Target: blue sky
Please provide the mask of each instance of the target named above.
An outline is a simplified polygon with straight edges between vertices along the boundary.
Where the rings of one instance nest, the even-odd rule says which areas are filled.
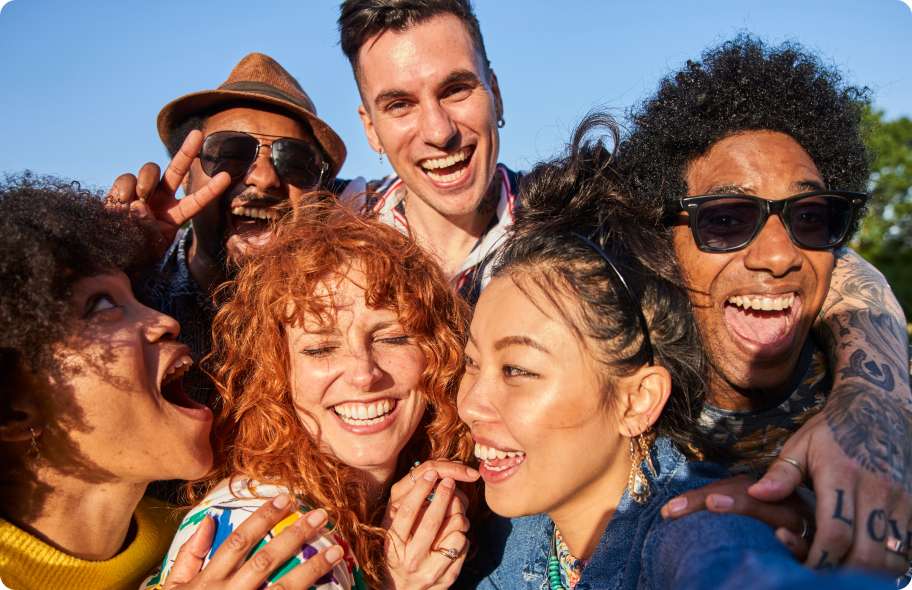
[[[339,4],[334,0],[206,1],[148,0],[13,0],[0,11],[0,173],[28,169],[59,175],[104,188],[122,171],[135,171],[146,161],[167,162],[155,130],[155,118],[162,105],[185,93],[218,86],[241,57],[252,50],[270,54],[295,75],[314,100],[321,116],[339,132],[350,150],[342,175],[380,176],[389,172],[367,145],[356,111],[359,99],[348,65],[339,49],[335,21]],[[898,0],[794,0],[593,1],[474,0],[489,54],[503,90],[507,126],[502,132],[501,161],[521,169],[560,150],[575,122],[593,106],[607,107],[619,115],[655,90],[659,79],[708,47],[746,30],[773,42],[797,40],[838,66],[849,81],[871,87],[876,105],[892,117],[912,115],[912,10]]]

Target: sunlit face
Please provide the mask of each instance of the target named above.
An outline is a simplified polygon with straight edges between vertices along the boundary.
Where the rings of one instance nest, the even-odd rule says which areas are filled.
[[[488,504],[498,514],[510,517],[546,512],[551,514],[571,505],[585,504],[586,499],[601,496],[592,503],[602,506],[611,490],[622,490],[630,465],[625,439],[619,433],[618,419],[610,404],[604,404],[604,394],[595,360],[553,306],[529,280],[524,283],[534,301],[521,290],[510,276],[499,276],[484,289],[474,312],[466,354],[466,370],[459,389],[458,408],[461,419],[468,424],[475,441]]]
[[[478,207],[494,177],[499,145],[497,122],[502,106],[496,79],[474,47],[470,35],[460,20],[451,14],[443,14],[400,31],[386,31],[366,41],[360,50],[358,78],[363,104],[360,111],[369,141],[375,150],[383,150],[410,193],[445,217],[455,217],[473,213]]]
[[[756,390],[769,390],[785,385],[792,375],[811,326],[821,308],[828,290],[834,259],[832,251],[806,250],[792,243],[779,217],[771,216],[754,241],[742,250],[726,253],[707,253],[699,250],[688,227],[680,224],[674,228],[674,243],[678,259],[692,293],[695,314],[713,369],[713,402],[722,405],[751,403],[719,393],[732,387]],[[707,153],[689,164],[685,177],[690,195],[740,192],[775,200],[783,199],[798,193],[826,188],[821,174],[806,151],[787,134],[765,131],[751,131],[728,137],[714,144]],[[757,310],[756,306],[782,309]]]
[[[192,363],[188,347],[175,341],[180,327],[174,319],[142,305],[134,298],[129,280],[122,272],[85,278],[74,283],[72,299],[73,335],[53,347],[54,358],[62,368],[51,373],[40,387],[48,389],[43,404],[47,422],[41,437],[42,457],[61,469],[97,481],[133,482],[143,484],[156,480],[193,479],[203,476],[212,464],[212,453],[209,442],[212,414],[208,408],[190,400],[183,391],[179,378]]]
[[[326,283],[316,297],[331,294],[336,312],[335,323],[323,326],[316,317],[307,318],[303,325],[286,327],[291,363],[291,384],[295,406],[302,422],[313,435],[319,428],[321,444],[342,462],[365,471],[378,483],[387,483],[394,472],[398,455],[413,435],[423,416],[427,401],[419,385],[425,365],[424,354],[412,337],[403,328],[395,311],[368,307],[365,298],[363,274],[351,270],[346,277]]]
[[[221,197],[202,210],[192,221],[197,245],[211,260],[219,260],[223,249],[229,260],[240,261],[247,255],[250,248],[262,246],[272,237],[270,221],[278,216],[277,207],[289,202],[299,204],[314,187],[299,187],[286,183],[276,171],[270,157],[270,148],[266,147],[277,137],[284,137],[314,141],[309,131],[296,120],[278,113],[248,108],[229,108],[207,117],[202,129],[204,138],[219,131],[240,131],[256,136],[262,144],[256,159],[244,177],[234,182]],[[203,188],[210,179],[202,170],[199,157],[192,163],[189,190],[194,192]]]

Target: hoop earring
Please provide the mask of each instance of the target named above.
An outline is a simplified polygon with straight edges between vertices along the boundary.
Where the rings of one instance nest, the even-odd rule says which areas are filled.
[[[499,129],[502,129],[505,125],[505,121],[504,119],[501,115],[498,119],[496,124]]]
[[[645,504],[651,496],[651,491],[648,478],[644,472],[642,466],[644,459],[649,470],[655,475],[655,469],[651,457],[651,445],[655,437],[652,431],[648,430],[629,440],[629,450],[631,457],[631,467],[628,479],[627,489],[632,499],[639,504]]]
[[[38,435],[33,427],[29,427],[29,432],[31,437],[30,446],[30,453],[33,458],[37,459],[40,455],[40,449],[38,443]]]

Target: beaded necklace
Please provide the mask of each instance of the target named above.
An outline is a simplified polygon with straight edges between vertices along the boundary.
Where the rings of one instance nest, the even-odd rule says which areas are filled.
[[[572,590],[580,580],[584,564],[583,560],[575,558],[561,536],[559,529],[555,526],[548,563],[548,578],[550,590]],[[563,576],[567,579],[569,587],[563,584]]]

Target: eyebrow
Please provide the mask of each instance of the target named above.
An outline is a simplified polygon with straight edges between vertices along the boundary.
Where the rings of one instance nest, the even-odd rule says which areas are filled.
[[[823,183],[816,180],[806,179],[799,181],[795,182],[792,186],[798,190],[803,192],[818,191],[827,190]]]
[[[441,88],[457,83],[469,83],[475,85],[481,83],[478,77],[474,72],[464,69],[452,71],[446,76],[439,86]],[[397,89],[393,89],[385,90],[377,95],[373,101],[376,106],[380,106],[383,103],[401,99],[411,98],[412,94],[402,89]]]
[[[496,341],[494,345],[494,350],[498,351],[511,346],[527,346],[538,350],[546,354],[551,355],[550,351],[542,345],[537,342],[533,339],[526,336],[507,336]]]
[[[738,184],[725,184],[721,185],[713,186],[702,194],[711,195],[738,194],[748,194],[752,192],[750,189]]]

